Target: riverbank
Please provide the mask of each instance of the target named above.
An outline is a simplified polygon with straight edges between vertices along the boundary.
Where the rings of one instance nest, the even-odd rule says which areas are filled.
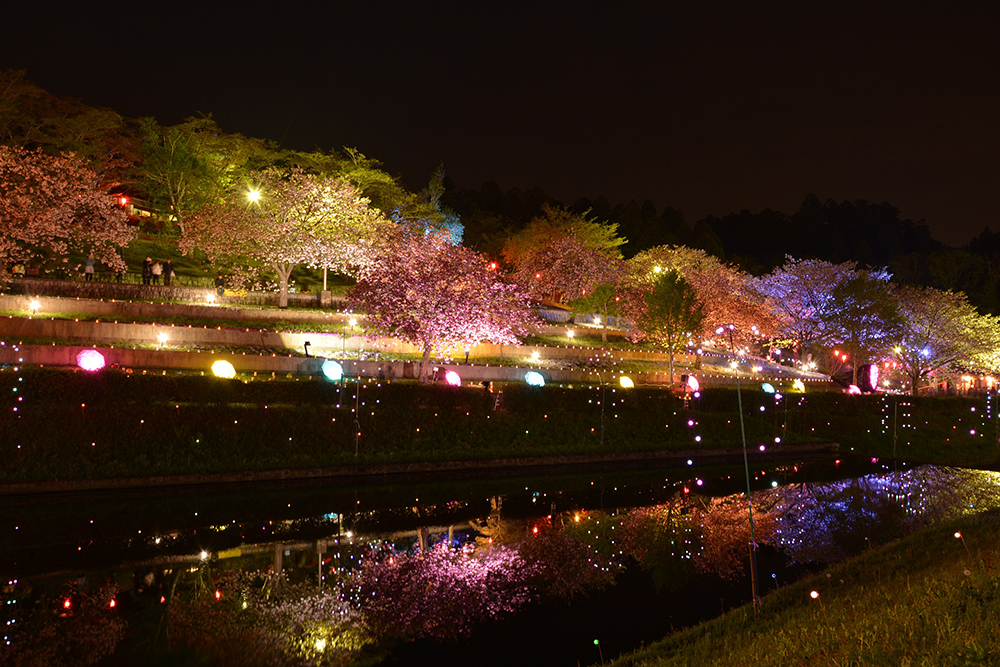
[[[855,396],[825,392],[781,395],[750,389],[707,388],[696,398],[658,389],[565,384],[534,388],[521,383],[455,387],[376,378],[344,382],[263,377],[232,380],[198,375],[130,373],[109,369],[96,374],[50,369],[25,368],[0,372],[3,417],[0,430],[5,465],[0,472],[0,484],[21,494],[35,489],[116,488],[139,485],[207,484],[274,479],[467,471],[675,459],[699,464],[707,458],[741,456],[744,438],[753,456],[767,459],[841,442],[840,453],[989,468],[998,462],[996,410],[988,398],[914,398],[887,395]]]
[[[1000,625],[1000,576],[993,564],[1000,558],[1000,533],[995,529],[1000,513],[992,511],[924,531],[861,555],[825,571],[782,588],[764,597],[758,614],[748,605],[718,618],[681,631],[611,663],[617,667],[661,667],[691,665],[783,667],[787,665],[854,665],[861,667],[892,665],[991,665],[1000,661],[1000,639],[994,630]]]

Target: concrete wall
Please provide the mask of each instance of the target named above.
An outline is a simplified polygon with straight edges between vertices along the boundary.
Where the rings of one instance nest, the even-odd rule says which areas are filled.
[[[144,350],[104,347],[27,345],[9,343],[0,346],[0,363],[76,367],[76,356],[83,350],[96,349],[103,354],[107,365],[155,371],[180,370],[211,372],[211,364],[222,358],[232,363],[238,374],[248,375],[275,374],[319,377],[324,359],[288,356],[157,350]],[[545,368],[449,364],[435,364],[442,371],[455,370],[466,384],[486,381],[522,381],[529,370],[540,372],[547,382],[564,383],[618,383],[621,373],[605,371],[602,375],[584,370],[551,370]],[[420,363],[399,361],[392,362],[339,359],[347,375],[385,379],[415,379]],[[669,376],[664,373],[628,373],[637,386],[669,384]],[[696,374],[704,386],[735,385],[734,377],[706,372]],[[835,386],[827,380],[813,380],[805,383],[813,389],[831,389]],[[788,382],[789,378],[771,377],[757,377],[754,381]],[[749,385],[748,378],[743,378],[744,385]],[[675,374],[675,381],[679,381],[681,375]]]
[[[124,283],[38,278],[19,278],[12,280],[8,293],[26,295],[115,300],[157,300],[183,301],[197,304],[205,303],[209,294],[215,296],[216,302],[239,306],[278,306],[279,296],[278,292],[251,292],[243,297],[217,297],[214,289],[178,286],[148,285]],[[321,295],[317,293],[289,294],[289,305],[295,307],[319,308],[321,304]],[[343,297],[330,295],[334,306],[342,301]]]

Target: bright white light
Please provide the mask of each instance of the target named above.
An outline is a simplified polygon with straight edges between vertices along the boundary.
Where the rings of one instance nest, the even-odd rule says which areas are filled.
[[[461,378],[458,373],[452,370],[448,370],[445,375],[445,381],[448,385],[455,386],[461,386],[462,382]]]
[[[218,360],[213,363],[212,368],[213,373],[218,377],[223,378],[233,378],[237,375],[235,369],[231,363],[225,360]]]
[[[626,376],[621,376],[620,381],[620,385],[624,388],[634,388],[634,383],[632,379]]]
[[[575,334],[574,330],[570,329],[571,330],[567,330],[566,336],[569,338],[573,338],[575,335]]]
[[[315,645],[316,649],[320,652],[324,652],[326,645],[326,638],[316,640]]]
[[[160,344],[161,344],[165,343],[168,339],[168,335],[164,333],[160,333],[159,335],[158,333],[158,340]]]
[[[775,389],[773,385],[765,381],[761,386],[764,393],[771,394],[775,394]]]
[[[348,324],[352,327],[356,326],[357,322],[356,318],[352,318],[354,317],[350,318]]]
[[[323,362],[322,366],[322,370],[325,377],[332,381],[340,381],[343,377],[344,373],[342,365],[337,361],[328,359]]]
[[[693,375],[689,375],[687,380],[687,384],[691,391],[696,392],[700,391],[700,384],[697,378]]]
[[[533,351],[531,356],[532,360],[536,362],[540,360],[540,355],[539,351]]]
[[[203,550],[200,554],[200,558],[203,560],[208,560],[209,556],[208,552],[204,551]]]
[[[601,318],[599,317],[594,317],[594,324],[596,325],[600,325],[601,323]]]
[[[29,303],[29,309],[34,312],[40,309],[40,302],[37,300],[31,300]]]
[[[530,371],[526,373],[524,378],[526,383],[531,386],[535,386],[540,387],[544,386],[545,382],[544,377],[539,373],[535,371]]]
[[[216,295],[213,293],[209,292],[206,296],[206,302],[209,303],[214,303],[216,300]]]
[[[247,200],[252,203],[256,203],[260,200],[261,196],[259,190],[251,188],[247,193]]]

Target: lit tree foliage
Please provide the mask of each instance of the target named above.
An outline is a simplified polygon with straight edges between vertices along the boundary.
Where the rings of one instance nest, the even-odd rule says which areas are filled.
[[[348,272],[371,260],[380,239],[390,233],[394,227],[350,184],[337,178],[309,174],[298,168],[286,172],[271,168],[254,174],[253,189],[243,185],[228,187],[223,200],[202,207],[191,217],[182,233],[179,245],[184,253],[198,247],[212,262],[232,270],[234,282],[246,286],[254,285],[260,270],[274,272],[280,291],[280,307],[287,306],[288,283],[293,269],[300,264]],[[248,192],[256,192],[259,197],[255,202]]]
[[[619,567],[578,534],[574,534],[571,523],[569,528],[560,529],[544,528],[523,541],[520,547],[520,552],[525,561],[533,565],[535,573],[532,583],[545,595],[570,600],[577,596],[602,589],[612,584]]]
[[[0,146],[0,278],[6,275],[12,261],[31,261],[53,256],[67,263],[67,251],[91,252],[97,260],[117,269],[125,269],[125,264],[118,253],[118,248],[125,246],[134,238],[134,231],[127,223],[127,215],[118,207],[98,174],[81,159],[71,154],[55,157],[38,152]]]
[[[894,349],[894,357],[910,382],[912,395],[917,395],[921,380],[932,374],[941,373],[952,374],[973,369],[988,372],[994,372],[997,368],[988,361],[990,355],[1000,347],[1000,318],[979,315],[964,294],[942,291],[932,288],[900,287],[893,293],[899,303],[903,318],[902,334],[899,343]]]
[[[750,551],[750,511],[745,496],[736,495],[720,498],[709,498],[702,504],[696,505],[693,520],[699,523],[701,528],[700,551],[694,559],[695,569],[700,572],[713,574],[724,579],[737,579],[748,570]],[[774,515],[756,508],[753,513],[754,541],[758,544],[770,543],[773,539],[775,530]]]
[[[503,281],[489,266],[485,258],[472,250],[452,244],[447,233],[417,231],[400,235],[379,254],[361,274],[357,285],[348,292],[348,307],[368,314],[363,324],[368,335],[395,337],[421,346],[423,353],[419,376],[424,375],[433,348],[466,346],[488,341],[495,343],[517,344],[536,320],[528,308],[528,297],[521,286]]]
[[[517,549],[509,547],[496,547],[474,555],[471,549],[450,549],[445,546],[438,546],[426,552],[410,555],[391,552],[378,557],[372,555],[364,560],[359,578],[358,595],[366,622],[376,635],[412,639],[425,638],[452,639],[469,634],[478,622],[510,615],[532,600],[536,595],[528,583],[535,569],[521,557]]]
[[[222,132],[210,115],[188,119],[176,126],[162,127],[151,117],[141,121],[141,160],[134,170],[134,174],[153,205],[174,217],[182,231],[187,217],[196,210],[214,201],[228,189],[239,188],[244,182],[249,169],[275,160],[276,152],[263,141]]]
[[[660,246],[638,254],[628,262],[629,272],[628,284],[641,290],[652,283],[664,272],[672,270],[678,272],[693,289],[704,314],[704,329],[692,333],[697,336],[710,336],[718,325],[734,325],[734,341],[741,345],[755,343],[762,337],[770,337],[776,329],[777,322],[767,296],[758,289],[754,280],[747,274],[732,266],[724,264],[703,250],[677,246]],[[637,305],[641,310],[642,304],[640,300]]]
[[[705,317],[703,308],[696,298],[695,292],[687,282],[677,271],[670,270],[660,273],[649,289],[643,293],[645,307],[636,319],[636,326],[644,335],[668,350],[670,379],[673,384],[674,356],[676,352],[683,351],[692,335],[701,330]]]
[[[533,219],[525,229],[509,237],[503,248],[503,257],[512,268],[515,279],[527,286],[535,297],[569,301],[583,297],[601,283],[616,283],[621,273],[621,255],[618,248],[627,241],[616,236],[617,225],[604,224],[578,214],[544,204],[543,215]]]
[[[28,79],[25,70],[0,70],[0,144],[16,148],[37,149],[51,155],[74,153],[102,176],[105,187],[117,181],[137,157],[139,143],[131,123],[110,109],[88,106],[73,98],[59,98],[40,88]]]
[[[580,298],[573,301],[572,306],[577,312],[596,313],[600,315],[601,319],[602,341],[607,343],[608,318],[613,317],[620,317],[625,313],[628,295],[616,285],[612,283],[602,283],[595,286]]]
[[[853,370],[853,383],[857,385],[857,372],[860,365],[873,361],[878,361],[880,357],[889,353],[901,335],[903,322],[899,307],[885,273],[859,272],[836,285],[822,314],[822,320],[832,342],[841,346],[850,352]]]
[[[770,303],[777,313],[779,324],[777,334],[781,337],[793,341],[796,354],[800,359],[804,350],[823,342],[826,336],[822,315],[830,302],[833,288],[855,272],[855,262],[835,264],[818,260],[799,260],[787,255],[785,264],[757,281],[760,290],[768,296]]]

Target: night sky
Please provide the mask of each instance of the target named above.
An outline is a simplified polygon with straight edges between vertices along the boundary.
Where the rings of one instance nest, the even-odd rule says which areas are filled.
[[[910,219],[925,219],[937,239],[961,246],[986,226],[1000,232],[1000,47],[1000,2],[796,2],[601,3],[371,2],[241,2],[212,9],[179,3],[77,3],[73,10],[42,1],[4,9],[0,31],[0,68],[26,69],[30,79],[57,96],[70,96],[135,117],[151,115],[168,125],[200,112],[211,112],[224,130],[268,138],[297,149],[356,147],[415,189],[423,186],[439,162],[461,189],[493,180],[504,189],[538,187],[566,203],[603,194],[613,203],[634,199],[681,209],[690,224],[708,215],[771,208],[792,214],[809,191],[823,199],[889,201]]]

